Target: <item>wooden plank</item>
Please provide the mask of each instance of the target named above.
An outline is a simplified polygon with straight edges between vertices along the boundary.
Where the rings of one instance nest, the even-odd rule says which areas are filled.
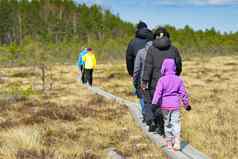
[[[181,145],[182,149],[182,152],[191,158],[196,159],[209,159],[209,157],[198,150],[191,145],[186,143],[185,141],[182,141]]]
[[[110,159],[126,159],[126,158],[118,153],[117,152],[115,148],[110,148],[108,149],[107,150],[107,157]]]
[[[116,96],[97,87],[95,87],[85,86],[94,93],[104,97],[110,100],[113,100],[118,103],[122,105],[127,106],[133,117],[138,125],[143,131],[154,143],[159,144],[161,148],[166,154],[169,158],[174,159],[209,159],[206,155],[196,149],[189,144],[183,141],[182,144],[182,150],[180,151],[174,151],[167,149],[166,145],[165,147],[165,142],[164,138],[159,135],[154,133],[148,132],[148,126],[142,122],[142,117],[141,113],[138,108],[140,106],[136,103],[134,103]]]

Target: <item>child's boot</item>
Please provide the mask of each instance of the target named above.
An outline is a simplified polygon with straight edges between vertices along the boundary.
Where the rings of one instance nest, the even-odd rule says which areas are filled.
[[[176,144],[175,143],[175,137],[173,137],[171,141],[172,141],[172,145]]]
[[[165,137],[164,128],[164,126],[160,124],[157,124],[156,128],[157,126],[156,131],[157,133],[162,136]]]
[[[172,149],[173,148],[171,138],[166,138],[167,147],[168,149]]]
[[[149,126],[149,132],[154,132],[156,129],[156,123],[152,120],[150,125]]]
[[[180,134],[178,135],[176,135],[174,141],[174,147],[173,145],[174,150],[179,151],[181,150],[181,146],[180,143],[181,145],[180,140]]]

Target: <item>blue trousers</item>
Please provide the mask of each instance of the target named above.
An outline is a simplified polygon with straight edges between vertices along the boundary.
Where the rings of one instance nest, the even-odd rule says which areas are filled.
[[[135,91],[135,95],[139,98],[140,105],[141,107],[141,111],[143,115],[144,112],[144,104],[145,106],[144,101],[144,96],[140,89],[138,87]]]
[[[145,106],[144,101],[144,97],[140,97],[142,98],[139,98],[141,109],[142,115],[144,112],[144,104]]]

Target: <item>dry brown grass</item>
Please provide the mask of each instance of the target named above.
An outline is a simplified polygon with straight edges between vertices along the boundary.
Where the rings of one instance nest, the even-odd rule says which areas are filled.
[[[106,158],[106,150],[110,147],[114,147],[124,155],[130,158],[163,158],[158,146],[154,145],[144,136],[142,132],[135,124],[127,109],[90,93],[75,80],[77,76],[77,69],[73,66],[55,66],[54,71],[54,78],[53,89],[47,91],[45,95],[40,92],[40,87],[39,72],[35,71],[30,68],[1,68],[0,73],[1,77],[0,84],[0,159],[74,159],[78,158],[85,159],[91,159]],[[183,112],[182,120],[183,128],[182,134],[183,138],[199,149],[213,158],[220,159],[236,159],[238,150],[237,148],[238,142],[238,111],[237,107],[238,101],[238,77],[237,73],[238,69],[238,57],[215,57],[217,58],[201,59],[195,58],[184,62],[183,77],[190,95],[193,110],[189,113]],[[95,84],[124,98],[135,101],[138,100],[133,96],[131,82],[125,70],[125,65],[119,64],[111,64],[103,65],[98,66],[95,72]],[[29,88],[33,89],[29,93]]]
[[[0,84],[0,88],[2,92],[0,100],[1,104],[0,109],[0,159],[82,159],[102,159],[106,158],[106,152],[108,148],[113,147],[129,158],[138,159],[143,158],[147,159],[160,158],[164,158],[158,146],[151,143],[143,134],[141,130],[137,127],[127,109],[117,104],[105,100],[104,98],[93,95],[76,81],[77,71],[75,67],[71,66],[55,66],[54,73],[55,80],[53,89],[49,90],[45,93],[40,93],[40,87],[39,74],[34,72],[31,68],[1,68],[1,73],[7,80]],[[29,91],[30,87],[34,90]],[[10,99],[18,99],[16,100],[8,100]]]
[[[233,159],[237,158],[238,147],[237,149],[238,141],[238,110],[237,106],[238,102],[238,56],[228,57],[220,57],[206,58],[195,58],[184,62],[183,72],[182,76],[185,81],[190,97],[193,110],[189,113],[183,113],[182,120],[182,134],[183,138],[199,149],[213,158],[220,159]],[[114,65],[99,65],[95,73],[96,81],[95,80],[96,85],[125,98],[132,100],[137,100],[132,94],[132,90],[131,81],[127,74],[125,65],[120,64]]]

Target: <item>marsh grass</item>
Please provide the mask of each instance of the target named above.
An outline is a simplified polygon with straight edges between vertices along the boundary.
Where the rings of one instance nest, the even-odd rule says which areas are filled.
[[[35,73],[30,73],[24,76],[29,68],[25,67],[17,68],[2,68],[1,72],[10,79],[0,85],[0,89],[5,93],[2,99],[5,103],[0,108],[0,158],[3,159],[102,159],[106,158],[108,148],[114,147],[124,155],[129,158],[137,159],[146,158],[144,159],[164,158],[158,145],[153,144],[145,137],[140,129],[136,125],[127,108],[121,106],[91,93],[79,84],[77,80],[77,69],[73,66],[56,66],[53,73],[55,80],[53,89],[49,90],[45,93],[38,91],[39,79]],[[8,101],[5,97],[7,93],[10,97],[9,90],[20,92],[24,92],[27,88],[31,88],[32,92],[28,93],[21,93],[21,96],[25,98],[24,100],[16,100]]]
[[[233,56],[207,57],[201,57],[187,58],[184,62],[182,77],[185,81],[193,110],[188,113],[182,110],[182,135],[185,140],[212,158],[221,159],[233,159],[237,158],[238,147],[237,149],[238,141],[238,112],[237,103],[238,93],[237,89],[238,83],[238,56]],[[137,101],[136,97],[132,93],[133,89],[131,80],[127,73],[125,64],[109,64],[103,65],[103,64],[97,67],[95,74],[96,79],[95,84],[112,93],[127,99]]]
[[[0,97],[0,159],[54,159],[91,159],[106,158],[107,148],[114,147],[126,157],[136,159],[146,159],[165,158],[157,145],[153,144],[145,137],[140,129],[136,125],[127,109],[117,104],[98,96],[92,94],[79,84],[76,80],[78,74],[75,66],[63,66],[55,65],[52,73],[54,78],[54,86],[45,93],[39,92],[40,80],[38,77],[39,72],[32,72],[30,68],[26,67],[1,68],[1,77],[4,77],[0,85],[1,92]],[[237,108],[238,100],[238,91],[237,87],[238,83],[238,76],[236,72],[238,71],[238,56],[229,57],[197,58],[185,60],[184,64],[182,77],[185,81],[190,97],[191,103],[193,110],[188,113],[182,110],[182,135],[185,140],[212,158],[223,159],[236,159],[238,140],[237,131],[238,133],[238,112]],[[95,72],[95,84],[114,94],[133,101],[137,101],[137,98],[132,94],[133,89],[131,80],[128,76],[124,65],[119,63],[113,64],[99,64]]]

